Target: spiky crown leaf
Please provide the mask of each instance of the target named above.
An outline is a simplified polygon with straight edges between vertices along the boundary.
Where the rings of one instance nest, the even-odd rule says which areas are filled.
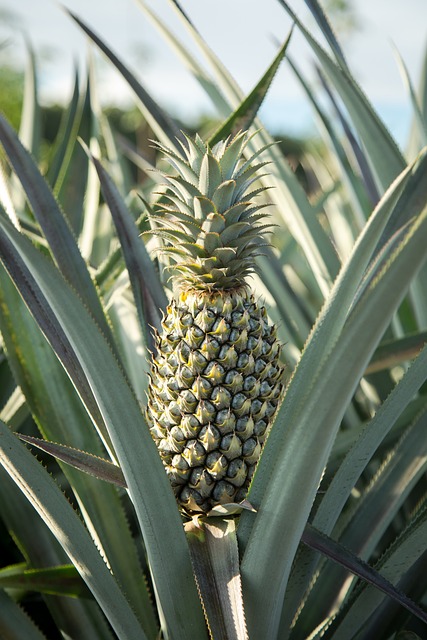
[[[160,250],[167,253],[173,258],[179,286],[183,290],[197,290],[214,291],[236,289],[246,286],[246,277],[256,270],[255,258],[268,244],[262,235],[274,225],[264,222],[268,214],[263,210],[268,204],[256,204],[252,201],[268,187],[261,187],[249,192],[249,188],[261,175],[257,172],[269,162],[253,162],[269,146],[268,144],[244,161],[243,153],[251,137],[247,132],[242,132],[231,138],[220,142],[211,148],[197,135],[193,140],[186,136],[187,145],[181,143],[183,155],[160,144],[156,145],[178,175],[162,174],[166,181],[167,189],[155,211],[150,217],[158,226],[150,232],[162,238],[168,243]]]

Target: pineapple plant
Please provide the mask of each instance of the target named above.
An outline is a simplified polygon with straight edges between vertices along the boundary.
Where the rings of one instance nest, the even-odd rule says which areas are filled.
[[[180,506],[188,513],[207,512],[218,504],[241,501],[245,496],[271,422],[278,405],[281,391],[282,366],[279,361],[280,349],[275,327],[269,324],[265,307],[258,304],[251,293],[247,278],[256,268],[255,259],[265,243],[262,235],[270,226],[265,220],[264,204],[256,204],[256,197],[264,190],[262,186],[250,192],[260,165],[253,164],[254,156],[245,161],[242,156],[250,137],[244,132],[210,147],[199,137],[186,139],[188,146],[183,145],[184,158],[164,146],[159,146],[172,167],[178,171],[178,176],[166,176],[168,190],[151,220],[159,226],[152,231],[169,243],[162,250],[174,259],[175,296],[168,308],[156,341],[156,350],[151,369],[147,413],[148,422]]]
[[[340,97],[339,122],[324,112],[317,94],[293,66],[324,126],[325,146],[306,149],[303,158],[319,189],[306,195],[281,150],[255,116],[284,54],[286,42],[253,91],[245,97],[175,1],[170,2],[209,61],[213,72],[206,70],[143,1],[141,7],[185,61],[214,101],[221,123],[216,133],[186,138],[107,44],[75,15],[76,22],[129,83],[165,158],[173,168],[148,215],[142,215],[135,185],[146,203],[158,189],[154,160],[116,138],[96,98],[95,73],[83,90],[78,79],[50,158],[38,153],[38,103],[34,64],[28,70],[24,125],[19,134],[0,116],[1,165],[0,182],[0,538],[0,637],[36,640],[62,636],[79,640],[227,639],[324,640],[422,638],[426,630],[427,448],[425,433],[427,410],[427,270],[425,266],[427,233],[427,151],[425,147],[426,90],[414,104],[415,128],[405,157],[355,81],[317,0],[308,3],[325,37],[326,51],[284,0],[279,0],[318,57],[329,93]],[[261,236],[270,230],[265,189],[269,187],[277,231],[273,250]],[[151,244],[162,244],[157,258],[173,275],[167,282],[147,251]],[[142,169],[143,180],[131,181],[126,158]],[[282,360],[290,376],[282,393]],[[28,447],[41,449],[47,470]],[[269,324],[259,299],[268,301]]]

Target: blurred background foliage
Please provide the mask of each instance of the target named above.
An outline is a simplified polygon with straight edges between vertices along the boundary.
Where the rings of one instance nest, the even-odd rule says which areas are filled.
[[[0,6],[0,20],[3,30],[10,31],[10,37],[0,42],[0,79],[2,87],[7,87],[7,91],[0,92],[0,110],[14,127],[19,130],[23,103],[25,70],[15,61],[17,48],[25,46],[31,50],[31,33],[27,33],[28,27],[17,10]],[[128,105],[103,104],[103,110],[117,136],[123,136],[136,148],[149,156],[153,154],[146,142],[150,137],[143,115],[131,101]],[[308,194],[316,190],[309,167],[304,161],[305,152],[310,148],[315,148],[316,154],[322,152],[323,142],[316,134],[302,137],[295,137],[278,130],[276,137],[292,168]],[[342,37],[347,37],[362,27],[352,0],[326,0],[322,5],[334,26],[334,30]],[[64,114],[64,106],[59,100],[46,104],[40,103],[41,157],[49,157]],[[179,126],[191,134],[198,132],[202,137],[215,129],[220,124],[220,120],[214,120],[210,114],[201,112],[190,121],[178,121]],[[35,52],[38,66],[45,67],[44,73],[48,73],[50,59],[62,53],[48,48]],[[144,43],[138,42],[131,47],[135,57],[149,63],[156,56]],[[130,164],[136,185],[142,177],[135,166]],[[102,67],[107,64],[103,59],[96,59],[97,70],[102,74]]]

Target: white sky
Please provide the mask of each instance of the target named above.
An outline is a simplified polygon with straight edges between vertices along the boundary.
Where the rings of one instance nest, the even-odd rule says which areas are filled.
[[[362,28],[341,42],[351,68],[365,91],[397,137],[402,138],[408,127],[409,103],[393,52],[393,42],[404,59],[414,83],[418,85],[427,38],[427,0],[354,0],[354,6]],[[185,70],[141,10],[136,0],[64,0],[65,5],[91,26],[130,67],[156,99],[183,118],[209,108],[209,103],[198,84]],[[273,59],[277,41],[283,41],[289,32],[291,22],[278,0],[181,0],[182,5],[211,47],[224,63],[246,92],[252,88]],[[19,19],[19,29],[2,24],[0,38],[12,40],[7,49],[14,59],[24,59],[25,52],[21,30],[25,31],[36,51],[41,55],[40,74],[42,97],[48,99],[58,95],[69,96],[72,88],[73,60],[85,60],[87,48],[85,39],[71,20],[54,0],[0,0],[0,10],[12,11]],[[277,75],[262,112],[263,120],[274,130],[301,133],[312,127],[311,113],[285,61]],[[168,0],[149,0],[148,4],[160,15],[190,49],[198,56],[197,49],[180,23]],[[115,98],[125,99],[126,89],[117,74],[102,63],[99,74],[104,99]],[[304,73],[312,76],[313,55],[300,35],[295,30],[289,51]],[[290,0],[291,6],[315,33],[315,27],[303,0]]]

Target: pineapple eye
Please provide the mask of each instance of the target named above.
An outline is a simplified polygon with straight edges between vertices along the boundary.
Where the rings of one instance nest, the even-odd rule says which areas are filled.
[[[221,481],[214,487],[213,493],[213,497],[217,502],[219,504],[224,504],[233,500],[236,492],[235,488],[229,482]]]
[[[227,480],[235,486],[240,487],[244,484],[247,476],[247,466],[244,460],[240,458],[236,458],[230,462],[227,474]]]
[[[229,391],[223,387],[218,386],[213,389],[211,396],[211,402],[215,405],[217,409],[222,409],[230,407],[231,401],[231,395]]]
[[[204,377],[206,378],[214,385],[221,384],[225,376],[225,372],[224,368],[221,363],[215,362],[210,362],[204,371]]]
[[[206,454],[205,450],[202,444],[196,440],[190,440],[187,444],[185,448],[182,453],[183,458],[187,461],[190,467],[194,467],[199,466],[205,462]]]
[[[221,440],[221,436],[219,430],[212,425],[206,425],[200,430],[198,438],[202,443],[206,451],[209,452],[217,448]]]
[[[217,413],[215,423],[218,428],[223,435],[232,431],[235,427],[236,423],[236,419],[233,413],[228,409],[223,409]]]
[[[240,456],[242,452],[242,443],[240,439],[237,435],[231,433],[222,438],[220,446],[220,451],[225,454],[228,460],[232,460]]]
[[[243,389],[244,380],[243,375],[234,369],[226,374],[224,381],[224,386],[233,394],[237,393]]]
[[[234,412],[238,417],[240,417],[249,413],[251,405],[251,401],[243,393],[239,393],[234,396],[231,406]]]
[[[236,423],[236,433],[238,433],[242,441],[246,440],[249,437],[253,434],[254,430],[254,421],[252,416],[244,416],[246,417],[239,418]]]
[[[218,451],[214,451],[206,456],[206,467],[211,475],[213,477],[217,480],[225,476],[228,465],[227,458],[223,454]]]
[[[258,438],[261,441],[266,432],[268,424],[265,420],[261,419],[256,422],[254,429],[254,433]]]
[[[249,464],[253,463],[257,461],[259,457],[261,446],[256,438],[248,438],[243,445],[243,449],[242,451],[245,461]]]

